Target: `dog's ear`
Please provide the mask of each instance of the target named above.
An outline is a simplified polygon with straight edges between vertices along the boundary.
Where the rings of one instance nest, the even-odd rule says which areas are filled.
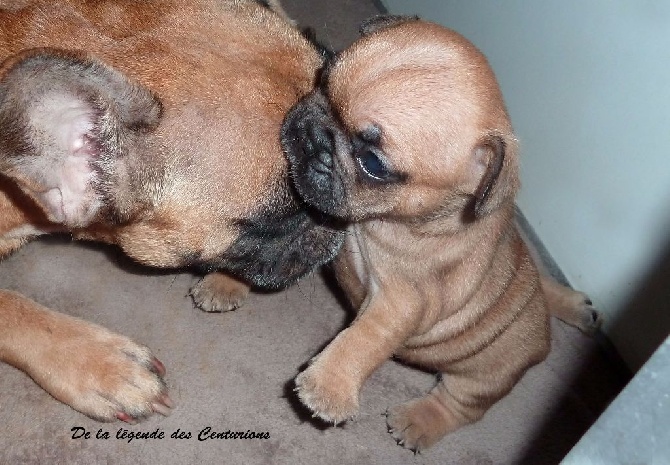
[[[474,149],[473,154],[474,162],[476,166],[475,170],[478,174],[479,181],[478,186],[474,194],[473,211],[475,218],[479,218],[488,214],[500,207],[508,200],[513,198],[519,186],[518,171],[514,150],[501,135],[487,135]]]
[[[144,87],[132,82],[119,72],[81,53],[52,49],[32,49],[10,58],[0,66],[0,173],[11,178],[42,207],[49,220],[71,227],[81,227],[90,224],[103,205],[105,200],[100,172],[124,155],[127,145],[142,134],[155,129],[160,119],[162,108],[156,97]]]
[[[375,16],[364,21],[360,26],[359,31],[362,36],[368,35],[380,30],[392,27],[407,22],[416,21],[420,19],[418,16],[382,14]]]

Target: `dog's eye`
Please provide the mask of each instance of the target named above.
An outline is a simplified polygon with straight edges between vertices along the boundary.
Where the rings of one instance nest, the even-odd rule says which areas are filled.
[[[371,150],[363,150],[356,157],[358,163],[363,173],[370,178],[380,181],[388,179],[390,177],[391,173],[377,154]]]

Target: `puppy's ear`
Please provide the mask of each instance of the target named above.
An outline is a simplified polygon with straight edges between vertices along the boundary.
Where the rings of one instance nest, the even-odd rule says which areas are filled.
[[[35,199],[50,220],[71,227],[82,227],[90,223],[105,203],[103,183],[110,181],[102,178],[101,173],[124,155],[128,144],[142,134],[155,129],[162,113],[161,104],[153,94],[141,86],[131,82],[119,72],[80,53],[54,49],[32,49],[9,59],[0,66],[0,172],[15,180],[22,190]]]
[[[513,198],[519,186],[518,175],[518,170],[515,153],[513,153],[513,147],[509,147],[504,138],[499,135],[488,135],[475,147],[473,155],[475,166],[475,170],[478,174],[479,183],[474,195],[473,209],[475,218],[483,217],[500,207],[508,200]]]
[[[362,36],[368,35],[380,30],[388,28],[407,22],[420,20],[418,16],[398,15],[378,15],[364,21],[360,26],[359,31]]]

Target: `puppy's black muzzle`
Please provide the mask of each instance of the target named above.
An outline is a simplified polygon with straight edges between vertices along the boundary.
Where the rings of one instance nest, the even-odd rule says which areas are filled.
[[[308,160],[309,166],[315,173],[315,175],[321,175],[326,176],[330,175],[334,166],[333,159],[333,154],[335,150],[335,145],[333,136],[331,131],[324,126],[315,121],[306,121],[308,135],[304,142],[303,152],[307,154],[313,154],[311,157],[308,155]]]
[[[298,193],[305,202],[324,213],[336,216],[344,197],[344,185],[339,175],[336,156],[338,143],[343,144],[346,138],[331,110],[326,97],[319,91],[315,91],[303,99],[290,110],[282,126],[281,139],[283,148],[290,166],[291,177]]]

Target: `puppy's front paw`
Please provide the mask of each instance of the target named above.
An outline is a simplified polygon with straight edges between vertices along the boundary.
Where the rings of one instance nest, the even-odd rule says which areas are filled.
[[[206,312],[223,312],[235,310],[241,306],[249,293],[249,287],[248,285],[222,273],[215,272],[207,275],[200,280],[196,285],[192,287],[189,293],[191,295],[196,306]]]
[[[101,421],[111,421],[118,419],[132,423],[155,412],[168,416],[173,406],[164,382],[165,366],[153,356],[149,349],[103,328],[83,321],[57,314],[57,318],[47,326],[48,335],[33,343],[34,353],[25,371],[52,396],[84,414]]]
[[[329,373],[320,367],[318,360],[296,377],[295,381],[297,394],[302,403],[312,411],[314,416],[330,423],[337,424],[353,418],[359,410],[358,389],[344,377],[334,373]]]

